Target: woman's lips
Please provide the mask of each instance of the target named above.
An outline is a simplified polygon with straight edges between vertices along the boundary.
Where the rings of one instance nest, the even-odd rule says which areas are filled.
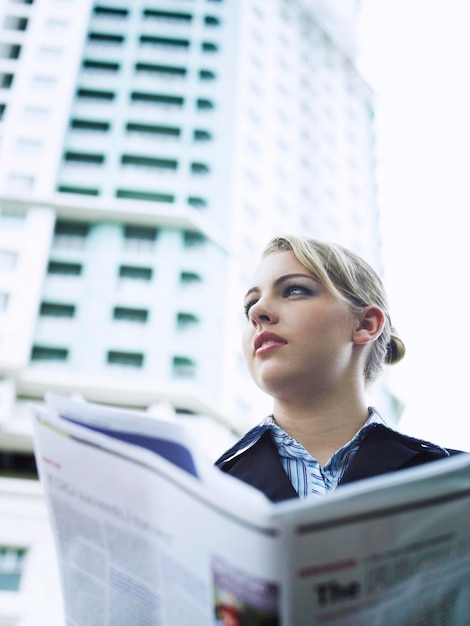
[[[283,338],[275,333],[268,331],[263,331],[255,336],[253,344],[254,346],[254,351],[256,355],[260,355],[265,353],[273,349],[281,346],[287,344],[287,341]]]

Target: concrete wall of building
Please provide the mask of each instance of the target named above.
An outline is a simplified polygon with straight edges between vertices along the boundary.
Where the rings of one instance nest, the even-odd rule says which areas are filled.
[[[343,14],[334,14],[325,0],[242,0],[238,2],[154,1],[151,8],[191,14],[190,20],[156,18],[143,0],[117,3],[117,12],[99,10],[91,0],[36,0],[31,4],[7,1],[0,4],[0,178],[0,298],[0,443],[10,450],[32,451],[30,400],[40,401],[46,391],[76,394],[93,401],[130,406],[154,414],[164,410],[185,421],[214,458],[232,441],[235,430],[244,431],[268,412],[270,401],[249,380],[238,345],[243,325],[242,300],[259,254],[270,237],[287,231],[332,240],[351,247],[380,269],[380,244],[374,177],[373,97],[354,67],[353,0],[341,3]],[[30,547],[29,562],[37,575],[51,565],[50,538],[38,488],[14,482],[0,488],[1,542]],[[21,593],[5,596],[13,620],[26,598],[40,621],[45,599],[57,590],[53,572],[35,581],[26,570]],[[127,225],[156,229],[155,243],[131,241],[125,235]],[[151,279],[136,280],[122,275],[122,267],[150,270]],[[56,228],[73,222],[87,225],[85,238]],[[140,310],[140,319],[116,315],[116,308]],[[187,41],[183,46],[153,41],[149,37]],[[110,352],[133,355],[133,363],[110,357]],[[68,264],[70,272],[57,272],[57,264]],[[56,626],[52,620],[23,623]]]
[[[17,374],[25,368],[29,362],[32,339],[39,308],[40,295],[43,288],[43,282],[46,270],[55,215],[51,209],[30,207],[18,210],[0,202],[0,292],[2,296],[0,307],[0,370],[7,374]]]
[[[42,496],[42,489],[36,481],[29,481],[0,478],[0,551],[4,551],[0,561],[0,569],[2,573],[19,572],[19,590],[7,590],[0,588],[0,624],[7,626],[63,626],[64,622],[58,570],[53,539],[47,513]],[[18,563],[12,563],[16,550],[25,550],[25,557]]]

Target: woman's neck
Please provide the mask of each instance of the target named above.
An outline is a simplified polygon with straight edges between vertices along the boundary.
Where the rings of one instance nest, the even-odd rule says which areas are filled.
[[[360,396],[355,398],[350,396],[344,403],[336,397],[332,403],[325,399],[312,403],[291,402],[287,404],[275,399],[273,415],[275,422],[304,447],[323,466],[335,452],[353,438],[368,419],[368,408],[364,397]]]

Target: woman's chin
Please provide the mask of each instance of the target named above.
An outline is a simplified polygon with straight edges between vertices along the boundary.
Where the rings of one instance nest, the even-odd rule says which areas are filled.
[[[286,373],[287,372],[273,371],[268,372],[264,371],[263,376],[259,376],[255,381],[258,387],[267,394],[275,398],[286,394],[293,391],[293,389],[299,381],[298,376]]]

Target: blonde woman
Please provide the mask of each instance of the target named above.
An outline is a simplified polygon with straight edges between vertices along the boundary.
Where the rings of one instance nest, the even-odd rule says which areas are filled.
[[[366,386],[379,376],[384,365],[399,362],[405,354],[405,346],[392,326],[384,287],[378,274],[356,254],[338,245],[294,236],[274,238],[265,249],[244,302],[247,323],[243,336],[243,351],[253,381],[273,399],[273,412],[259,425],[250,431],[215,463],[218,467],[261,490],[273,501],[321,496],[346,483],[422,464],[458,453],[396,432],[366,401]]]

